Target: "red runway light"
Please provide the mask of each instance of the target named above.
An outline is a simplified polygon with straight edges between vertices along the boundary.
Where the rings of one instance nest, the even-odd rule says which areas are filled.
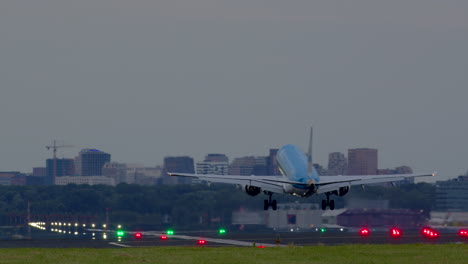
[[[402,233],[402,231],[400,229],[396,228],[391,228],[390,231],[390,235],[395,238],[401,237]]]
[[[359,232],[361,236],[369,236],[370,234],[370,230],[367,228],[362,228]]]
[[[422,229],[422,234],[425,236],[429,238],[435,238],[439,236],[439,233],[435,230],[431,228],[427,227]]]
[[[468,238],[468,230],[461,229],[463,230],[459,230],[458,233],[459,236]]]
[[[168,236],[166,235],[161,235],[160,238],[162,240],[167,240],[168,238]]]
[[[198,240],[197,243],[199,245],[205,245],[206,244],[206,240]]]
[[[258,248],[266,248],[266,246],[262,245],[258,246],[256,247]]]
[[[143,233],[138,232],[134,234],[134,237],[137,239],[141,239],[143,235],[141,234]]]

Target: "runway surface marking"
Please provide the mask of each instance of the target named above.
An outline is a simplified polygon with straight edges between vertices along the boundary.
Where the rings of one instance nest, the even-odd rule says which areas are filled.
[[[253,246],[278,247],[287,247],[287,245],[280,245],[264,243],[249,242],[236,240],[226,239],[213,238],[196,236],[178,235],[171,235],[167,236],[170,238],[174,238],[186,240],[201,240],[199,239],[205,240],[205,241],[214,243],[231,245],[240,246],[252,247]],[[151,236],[156,236],[167,235],[164,233],[156,232],[152,231],[148,231],[143,233],[146,235]]]
[[[110,242],[109,244],[121,247],[131,247],[131,246],[118,243],[114,242]]]
[[[258,243],[253,241],[249,242],[236,240],[212,238],[196,236],[176,235],[168,235],[169,238],[174,238],[186,240],[192,240],[196,241],[202,239],[208,242],[212,242],[214,243],[231,245],[240,246],[252,247],[253,246],[276,247],[287,247],[287,245],[262,243]],[[153,236],[158,237],[162,235],[166,235],[167,234],[155,231],[147,231],[143,232],[140,232],[146,236]],[[101,232],[108,232],[113,230],[93,229],[88,229],[88,231]],[[132,247],[123,244],[119,244],[114,242],[108,243],[110,244],[123,247]],[[132,234],[136,232],[134,232],[127,232]]]

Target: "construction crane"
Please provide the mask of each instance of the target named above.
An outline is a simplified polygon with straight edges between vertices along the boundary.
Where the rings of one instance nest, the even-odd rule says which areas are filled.
[[[48,150],[52,149],[53,151],[53,184],[55,184],[56,177],[57,173],[57,155],[56,157],[57,150],[58,148],[73,147],[75,146],[71,145],[63,145],[65,144],[59,145],[57,143],[55,139],[50,146],[46,146],[47,151]]]

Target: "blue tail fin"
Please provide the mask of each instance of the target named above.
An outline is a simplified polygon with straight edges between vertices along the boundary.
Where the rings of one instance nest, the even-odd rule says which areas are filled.
[[[318,174],[313,165],[313,157],[312,153],[313,141],[313,127],[311,126],[310,130],[310,134],[308,150],[307,157],[308,167],[307,172],[308,176],[316,180],[318,180],[319,175]]]

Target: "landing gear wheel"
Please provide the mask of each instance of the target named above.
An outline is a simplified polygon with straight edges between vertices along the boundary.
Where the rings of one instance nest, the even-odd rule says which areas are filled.
[[[334,200],[330,200],[329,196],[333,194],[333,192],[327,192],[326,195],[327,199],[326,200],[322,200],[322,210],[326,210],[326,209],[329,205],[330,209],[330,210],[334,210],[335,209],[335,205]]]
[[[277,201],[275,200],[273,200],[271,204],[273,210],[277,210]]]
[[[269,195],[269,199],[268,200],[264,200],[264,210],[268,210],[269,207],[272,206],[272,209],[275,210],[277,209],[277,204],[276,200],[272,200],[272,197],[273,193],[271,192],[265,192],[265,194]]]

